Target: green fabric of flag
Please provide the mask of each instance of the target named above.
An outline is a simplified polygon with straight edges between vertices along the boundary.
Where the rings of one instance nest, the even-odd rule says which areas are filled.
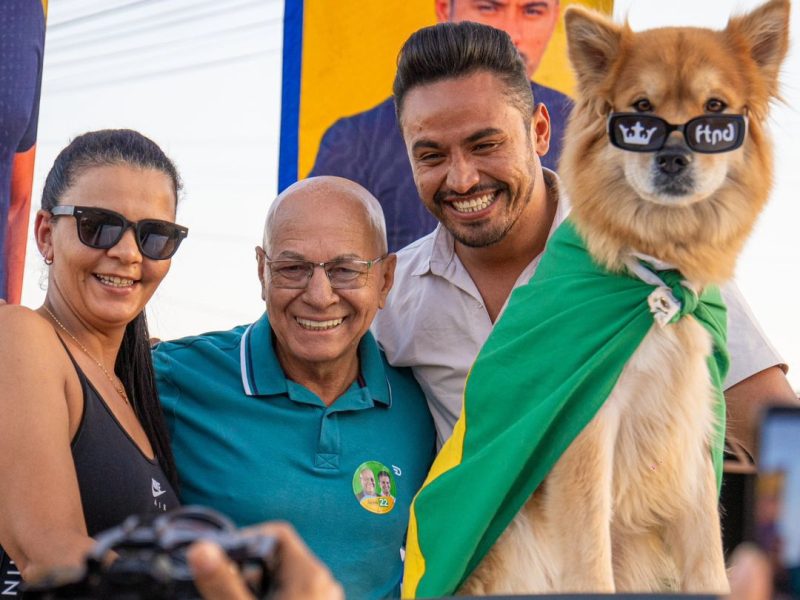
[[[460,464],[440,465],[444,473],[426,483],[418,494],[412,507],[416,538],[408,547],[419,548],[424,568],[414,591],[413,581],[409,587],[418,598],[453,594],[491,547],[568,446],[593,417],[613,389],[625,365],[654,323],[647,299],[656,287],[626,273],[612,274],[594,262],[569,218],[554,234],[531,282],[515,290],[505,311],[474,363],[466,384],[463,415],[465,430]],[[681,285],[682,276],[676,271],[658,271],[657,276],[668,285],[683,307],[670,323],[691,314],[710,332],[715,349],[707,364],[716,392],[715,410],[718,426],[712,450],[719,485],[721,478],[725,409],[721,385],[728,368],[726,345],[726,310],[718,288],[707,288],[700,297]]]

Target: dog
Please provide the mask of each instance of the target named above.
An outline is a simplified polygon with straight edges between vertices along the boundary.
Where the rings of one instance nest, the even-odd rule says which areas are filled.
[[[748,14],[732,18],[724,31],[675,27],[636,32],[584,7],[570,7],[565,14],[569,57],[577,78],[577,98],[566,133],[559,173],[572,205],[571,219],[593,259],[610,273],[635,272],[641,260],[676,268],[695,292],[723,283],[733,275],[736,259],[769,195],[772,175],[771,145],[764,127],[770,101],[778,97],[778,73],[788,48],[789,0],[771,0]],[[652,327],[625,366],[610,396],[566,451],[459,591],[468,594],[572,592],[679,592],[720,594],[729,592],[721,540],[716,479],[709,446],[715,422],[707,359],[712,350],[711,336],[691,315],[669,325]]]

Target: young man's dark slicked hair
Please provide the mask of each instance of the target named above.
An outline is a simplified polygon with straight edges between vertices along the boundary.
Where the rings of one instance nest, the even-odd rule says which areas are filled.
[[[533,111],[534,102],[525,64],[508,33],[489,26],[466,21],[457,23],[443,23],[420,29],[410,36],[398,55],[397,70],[393,85],[393,93],[397,118],[400,123],[405,96],[414,87],[469,75],[477,71],[487,71],[496,75],[506,84],[509,100],[521,111],[527,127]]]

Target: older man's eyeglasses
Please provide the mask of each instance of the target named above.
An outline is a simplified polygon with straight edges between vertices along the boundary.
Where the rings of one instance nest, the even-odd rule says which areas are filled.
[[[313,275],[314,269],[318,267],[323,269],[333,289],[355,289],[363,287],[366,283],[372,266],[384,260],[388,255],[384,255],[371,260],[349,259],[338,259],[319,263],[310,261],[289,259],[275,260],[266,257],[266,262],[269,268],[271,284],[277,288],[304,289]]]

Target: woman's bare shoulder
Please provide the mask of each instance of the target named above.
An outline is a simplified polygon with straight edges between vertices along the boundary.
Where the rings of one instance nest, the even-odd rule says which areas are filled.
[[[9,422],[3,425],[24,424],[26,428],[31,428],[29,421],[32,414],[42,422],[41,415],[45,413],[56,423],[56,427],[63,427],[63,419],[68,421],[73,431],[82,407],[75,391],[77,380],[75,372],[52,324],[43,316],[35,311],[19,306],[0,306],[0,366],[0,409]]]
[[[58,349],[58,339],[51,323],[44,317],[35,311],[19,305],[2,305],[0,309],[0,354],[33,353],[45,353]]]

